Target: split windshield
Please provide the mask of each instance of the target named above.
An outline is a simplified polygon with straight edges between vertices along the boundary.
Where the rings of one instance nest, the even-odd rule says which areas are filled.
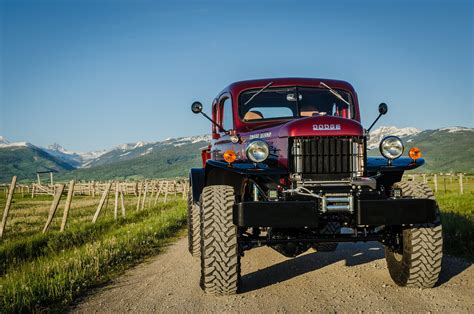
[[[346,101],[351,105],[348,105],[325,88],[287,87],[282,88],[278,87],[273,88],[269,87],[255,96],[259,89],[244,92],[240,95],[239,104],[239,113],[242,120],[247,121],[258,121],[276,119],[290,119],[298,117],[305,117],[327,115],[348,118],[353,118],[353,105],[351,97],[349,93],[345,91],[336,89],[335,91]]]

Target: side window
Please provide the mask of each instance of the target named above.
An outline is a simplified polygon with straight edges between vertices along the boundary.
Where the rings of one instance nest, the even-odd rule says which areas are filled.
[[[229,130],[234,128],[233,121],[232,102],[230,98],[226,98],[223,102],[221,106],[222,110],[223,110],[222,115],[222,125],[224,129]]]

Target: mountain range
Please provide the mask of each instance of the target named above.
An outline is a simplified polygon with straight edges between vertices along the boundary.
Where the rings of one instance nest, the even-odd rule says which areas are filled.
[[[27,142],[19,142],[11,143],[0,135],[0,182],[6,182],[10,180],[12,175],[17,175],[21,181],[30,181],[35,179],[37,171],[56,171],[55,177],[60,180],[72,179],[85,180],[132,179],[136,178],[184,176],[189,168],[200,165],[200,149],[207,146],[210,140],[209,135],[187,137],[172,138],[156,142],[141,142],[123,144],[108,150],[85,152],[70,151],[55,143],[47,147],[39,147]],[[427,162],[420,170],[430,172],[474,172],[474,128],[453,127],[430,130],[420,130],[412,127],[402,128],[383,126],[371,131],[367,145],[369,150],[369,155],[379,155],[378,144],[385,135],[397,135],[404,141],[407,150],[415,145],[421,149]]]

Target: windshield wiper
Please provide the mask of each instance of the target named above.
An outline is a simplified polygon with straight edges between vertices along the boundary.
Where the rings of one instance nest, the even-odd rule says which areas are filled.
[[[262,92],[273,84],[273,82],[271,82],[269,83],[261,89],[258,91],[247,100],[244,104],[244,106],[251,102],[254,98]]]
[[[347,101],[338,93],[330,87],[324,83],[322,82],[320,82],[320,86],[321,85],[326,88],[335,96],[341,100],[345,103],[350,107],[350,103]]]

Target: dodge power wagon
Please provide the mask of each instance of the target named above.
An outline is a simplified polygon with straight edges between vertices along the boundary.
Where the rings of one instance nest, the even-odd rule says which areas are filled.
[[[211,116],[206,115],[200,102],[192,103],[192,112],[204,115],[212,124],[212,144],[202,151],[202,168],[190,169],[190,192],[188,198],[188,228],[189,250],[193,256],[199,256],[201,261],[201,287],[206,293],[226,295],[238,292],[241,279],[240,260],[246,250],[265,245],[288,257],[295,257],[311,248],[319,252],[335,251],[339,242],[378,241],[384,245],[386,261],[391,278],[397,285],[423,288],[434,287],[441,269],[442,249],[442,229],[438,207],[431,189],[425,184],[402,180],[403,172],[422,166],[424,161],[418,148],[412,146],[404,156],[404,145],[399,137],[387,136],[379,143],[380,157],[367,156],[367,141],[370,129],[388,109],[385,103],[380,104],[378,117],[367,130],[362,126],[357,95],[353,87],[347,82],[336,80],[301,78],[280,78],[236,82],[225,88],[213,101]]]

